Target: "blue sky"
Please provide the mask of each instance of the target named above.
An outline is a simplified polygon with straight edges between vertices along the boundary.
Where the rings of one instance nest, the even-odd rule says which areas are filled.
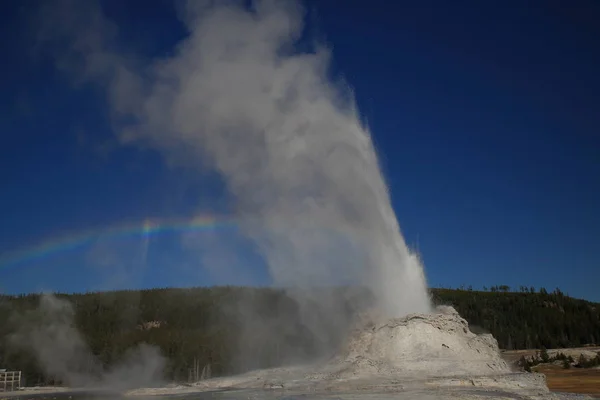
[[[575,6],[562,2],[448,2],[444,1],[398,2],[377,1],[320,1],[308,4],[307,36],[324,42],[333,50],[332,76],[342,76],[353,88],[362,117],[370,127],[389,184],[395,210],[407,242],[421,251],[431,286],[488,285],[497,284],[558,287],[572,295],[600,302],[600,140],[599,125],[600,94],[599,3],[584,0]],[[199,181],[189,170],[169,167],[156,152],[116,145],[105,98],[97,87],[76,83],[39,48],[32,16],[34,8],[12,1],[2,5],[2,91],[0,95],[0,254],[33,246],[39,242],[90,229],[103,230],[130,220],[185,218],[195,213],[222,214],[229,210],[221,182],[209,174]],[[269,277],[251,246],[225,226],[204,234],[204,250],[182,248],[179,235],[167,234],[151,238],[149,247],[144,247],[144,237],[110,238],[15,265],[0,265],[0,290],[10,293],[46,289],[73,291],[119,287],[204,285],[230,283],[264,284]],[[119,45],[145,59],[165,55],[186,34],[169,1],[102,2],[104,13],[119,26]],[[207,272],[205,250],[226,241],[236,248],[234,274]]]

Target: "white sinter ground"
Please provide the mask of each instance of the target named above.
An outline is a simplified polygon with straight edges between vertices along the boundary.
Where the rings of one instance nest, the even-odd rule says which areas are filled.
[[[567,394],[549,393],[543,374],[513,372],[501,357],[496,340],[489,334],[476,335],[470,331],[467,323],[452,307],[438,307],[432,314],[412,314],[402,318],[380,320],[376,317],[364,318],[335,357],[317,364],[255,371],[237,376],[218,378],[199,382],[194,385],[131,391],[129,395],[163,395],[226,390],[233,395],[267,398],[303,394],[319,398],[335,393],[339,399],[371,399],[375,393],[381,398],[408,399],[451,399],[485,399],[491,396],[497,399],[567,399],[584,397]]]

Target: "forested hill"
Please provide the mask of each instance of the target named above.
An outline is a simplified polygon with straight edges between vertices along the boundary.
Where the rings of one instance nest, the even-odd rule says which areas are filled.
[[[189,289],[162,289],[66,295],[57,296],[73,304],[72,321],[67,317],[59,316],[60,322],[74,325],[80,333],[94,355],[104,367],[109,367],[120,360],[127,349],[144,342],[157,346],[168,359],[166,374],[169,379],[186,380],[194,366],[211,365],[213,375],[231,374],[254,368],[275,366],[293,359],[294,355],[317,354],[316,338],[301,325],[298,305],[282,291],[262,288],[216,287]],[[600,341],[600,304],[571,298],[557,290],[552,293],[521,288],[521,292],[511,292],[503,286],[486,291],[447,289],[431,289],[432,297],[437,304],[453,305],[469,322],[474,332],[490,331],[498,340],[502,349],[573,347]],[[50,383],[53,379],[42,372],[32,354],[15,346],[10,338],[24,322],[31,323],[42,318],[55,318],[38,309],[40,298],[36,295],[12,297],[0,295],[0,368],[24,370],[28,384]],[[344,312],[351,316],[355,311],[351,303]],[[319,302],[315,296],[314,311],[319,312]],[[244,358],[240,357],[240,346],[245,349]],[[337,296],[347,296],[342,288]],[[333,343],[340,338],[332,337]]]
[[[493,287],[491,291],[478,291],[447,289],[432,289],[434,302],[453,305],[472,327],[471,330],[482,329],[493,334],[502,349],[509,349],[576,347],[600,342],[600,304],[565,296],[559,289],[549,294],[544,288],[538,292],[522,287],[520,292],[508,292],[506,286]]]

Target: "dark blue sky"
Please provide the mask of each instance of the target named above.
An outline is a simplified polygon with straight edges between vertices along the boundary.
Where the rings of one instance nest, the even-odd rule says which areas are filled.
[[[371,128],[391,190],[395,210],[408,243],[421,249],[431,286],[488,285],[498,284],[558,287],[572,295],[600,301],[600,51],[600,3],[593,1],[566,2],[562,1],[420,1],[373,1],[319,1],[309,4],[308,32],[333,48],[333,75],[344,77],[354,89],[361,113]],[[201,187],[185,184],[187,171],[168,169],[157,154],[114,145],[105,100],[95,87],[78,86],[35,48],[31,14],[36,2],[3,2],[0,25],[2,62],[0,111],[0,254],[71,232],[105,227],[128,221],[189,215],[194,209],[221,210],[223,206],[218,183],[208,177]],[[170,1],[104,1],[104,12],[118,24],[123,46],[146,57],[166,54],[184,34]],[[84,265],[98,246],[11,266],[0,266],[0,290],[11,292],[50,289],[77,291],[92,289],[99,270]],[[159,263],[136,280],[138,286],[195,285],[228,282],[204,274],[172,276],[164,272],[168,267]],[[114,249],[135,247],[141,241],[133,238],[108,246],[125,265],[131,258]],[[169,239],[154,247],[154,260],[168,259],[174,264],[179,257],[168,253]],[[263,283],[265,273],[256,267],[243,282]]]

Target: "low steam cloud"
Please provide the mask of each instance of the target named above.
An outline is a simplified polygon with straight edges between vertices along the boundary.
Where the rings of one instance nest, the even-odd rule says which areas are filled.
[[[72,305],[67,301],[49,294],[45,294],[40,297],[40,303],[38,308],[21,315],[14,315],[12,323],[19,328],[9,338],[12,345],[30,352],[34,355],[46,375],[73,387],[106,388],[120,390],[144,386],[152,386],[161,382],[165,360],[157,348],[143,344],[129,351],[113,368],[106,369],[94,355],[75,326],[75,314]]]

